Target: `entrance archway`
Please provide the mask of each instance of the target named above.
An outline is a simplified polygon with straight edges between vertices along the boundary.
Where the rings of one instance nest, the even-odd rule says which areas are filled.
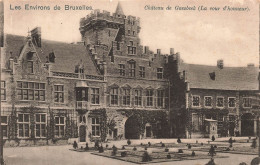
[[[132,116],[133,117],[128,118],[125,123],[125,138],[128,139],[139,139],[140,134],[139,133],[140,124],[139,124],[137,119],[136,118]]]
[[[241,136],[254,136],[254,116],[250,113],[246,113],[242,115],[241,118]]]
[[[82,125],[79,127],[79,132],[80,142],[85,142],[86,140],[86,126]]]

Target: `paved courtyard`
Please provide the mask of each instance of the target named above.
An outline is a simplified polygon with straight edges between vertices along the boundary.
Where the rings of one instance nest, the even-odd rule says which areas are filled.
[[[71,151],[72,145],[66,145],[64,146],[48,146],[26,147],[4,148],[4,157],[7,164],[8,165],[65,165],[105,165],[109,165],[134,164],[131,163],[99,156],[93,155],[89,152],[77,152]],[[237,154],[221,153],[217,153],[218,155],[229,156],[228,158],[216,158],[215,161],[218,165],[239,165],[239,163],[244,162],[249,165],[252,159],[258,155],[247,155]],[[189,160],[169,162],[159,163],[155,164],[170,165],[204,165],[210,160],[206,159],[200,160]],[[117,146],[119,146],[123,144],[127,144],[125,140],[121,141],[112,142]],[[161,141],[165,142],[165,138],[164,140],[156,139],[150,140],[153,144],[154,142]],[[133,143],[139,144],[140,140],[132,141]],[[167,142],[176,141],[176,139],[169,139],[171,140],[166,140]],[[208,140],[206,139],[199,139],[205,142]],[[142,140],[143,143],[146,143],[147,140]],[[187,141],[187,139],[183,139],[183,141]],[[110,142],[109,145],[113,145]]]

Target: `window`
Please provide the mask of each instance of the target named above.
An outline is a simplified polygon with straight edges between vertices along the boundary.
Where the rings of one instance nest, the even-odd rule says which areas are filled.
[[[112,88],[110,92],[111,100],[111,105],[118,105],[118,88]]]
[[[133,36],[135,36],[135,31],[133,31]]]
[[[130,89],[123,89],[123,105],[130,105]]]
[[[29,114],[18,114],[18,123],[17,121],[18,127],[18,137],[29,137],[29,123],[30,125],[29,120]]]
[[[99,100],[99,88],[92,88],[91,91],[91,103],[94,104],[99,104],[100,103]]]
[[[120,42],[117,42],[117,50],[120,50],[121,49],[120,44]]]
[[[195,107],[199,107],[200,105],[200,97],[198,96],[192,96],[192,106]]]
[[[235,97],[232,97],[228,98],[228,107],[233,108],[235,107]]]
[[[129,65],[130,70],[129,71],[129,76],[131,77],[135,77],[135,63],[134,62],[130,62]]]
[[[204,103],[205,107],[212,107],[212,97],[210,96],[205,96],[204,99]]]
[[[163,77],[163,68],[157,68],[157,79],[162,79]]]
[[[120,76],[125,76],[125,65],[123,64],[119,64],[119,72]]]
[[[128,47],[128,54],[129,54],[133,55],[136,54],[136,47],[134,47],[133,42],[134,41],[130,41]]]
[[[224,98],[222,97],[217,97],[217,107],[224,107]]]
[[[7,116],[1,116],[1,122],[2,134],[4,138],[7,138],[8,134],[7,133],[8,128],[7,130],[8,125]]]
[[[63,103],[64,101],[64,86],[62,85],[54,85],[54,101],[59,103]]]
[[[135,106],[142,106],[142,91],[137,89],[133,92],[135,92],[134,94],[135,98],[134,96],[134,102]]]
[[[163,107],[164,101],[164,91],[162,90],[157,90],[157,106],[159,107]]]
[[[246,97],[244,98],[243,99],[243,107],[247,108],[251,108],[251,99],[252,98]]]
[[[33,68],[33,61],[27,61],[27,69],[28,73],[33,73],[34,69]]]
[[[92,118],[92,136],[100,136],[100,119],[98,118]]]
[[[55,136],[57,137],[61,137],[65,136],[65,117],[55,117]]]
[[[153,90],[150,89],[146,91],[147,102],[147,106],[153,106]]]
[[[140,69],[139,72],[140,77],[145,78],[145,67],[140,66],[139,69]]]
[[[26,82],[19,81],[17,83],[17,92],[18,100],[34,100],[45,101],[45,83]]]
[[[130,30],[128,30],[128,35],[130,35]]]
[[[35,116],[36,120],[35,118],[36,129],[36,133],[35,131],[36,135],[34,136],[39,137],[46,137],[46,114],[36,114]]]
[[[6,82],[5,81],[1,81],[1,100],[6,100]]]

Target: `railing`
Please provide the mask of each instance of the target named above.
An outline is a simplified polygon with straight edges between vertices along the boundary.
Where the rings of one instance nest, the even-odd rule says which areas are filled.
[[[102,76],[88,75],[80,73],[81,74],[77,73],[72,73],[58,72],[54,72],[53,70],[52,75],[52,76],[59,77],[70,78],[85,79],[96,80],[103,81],[104,79],[104,77]]]
[[[90,107],[89,103],[87,102],[89,101],[77,101],[76,104],[76,109],[89,109]]]

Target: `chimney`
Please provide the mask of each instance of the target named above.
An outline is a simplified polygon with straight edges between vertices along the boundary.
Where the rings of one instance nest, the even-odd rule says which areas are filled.
[[[41,47],[41,27],[37,27],[32,30],[31,31],[31,35],[33,44],[37,46],[37,47]]]
[[[157,49],[157,54],[160,55],[161,53],[161,49]]]
[[[170,48],[170,55],[173,55],[174,53],[174,48]]]
[[[219,69],[223,69],[224,65],[224,61],[221,59],[217,61],[217,66]]]

